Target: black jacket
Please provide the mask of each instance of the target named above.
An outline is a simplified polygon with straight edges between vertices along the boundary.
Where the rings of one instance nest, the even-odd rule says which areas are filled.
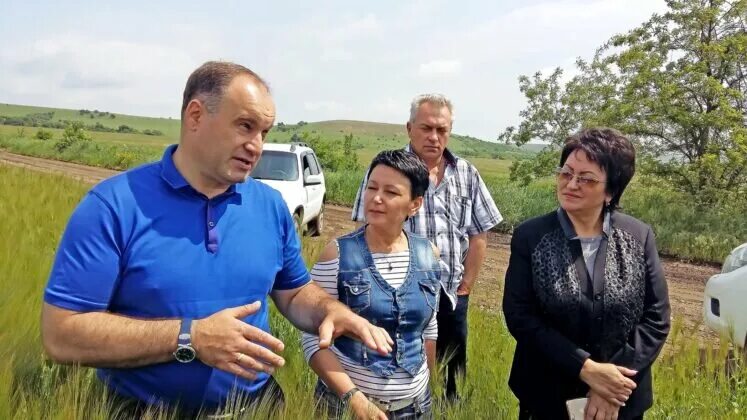
[[[618,212],[613,212],[596,256],[593,279],[589,279],[580,243],[566,214],[561,210],[524,222],[515,230],[511,243],[511,253],[504,289],[503,310],[508,328],[517,342],[509,383],[523,408],[529,408],[539,417],[566,418],[565,400],[586,396],[589,387],[578,378],[585,359],[621,365],[639,371],[634,379],[638,386],[620,412],[621,419],[640,415],[653,404],[651,365],[660,352],[670,328],[670,308],[666,283],[651,228],[638,220]]]

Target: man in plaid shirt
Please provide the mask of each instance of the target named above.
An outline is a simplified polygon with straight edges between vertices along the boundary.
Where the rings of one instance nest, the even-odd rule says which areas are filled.
[[[405,223],[410,232],[427,237],[438,246],[442,259],[449,268],[449,272],[442,275],[441,281],[443,286],[437,319],[439,328],[437,351],[439,359],[448,358],[446,385],[447,397],[452,400],[457,398],[456,389],[456,375],[466,373],[467,312],[469,297],[484,259],[487,245],[487,231],[502,221],[502,217],[476,168],[469,162],[451,153],[447,146],[452,127],[452,103],[441,94],[427,94],[418,96],[412,101],[409,120],[406,126],[410,142],[405,148],[420,157],[429,169],[431,182],[419,212]],[[366,175],[357,193],[352,215],[354,221],[365,222],[362,197],[368,180]]]

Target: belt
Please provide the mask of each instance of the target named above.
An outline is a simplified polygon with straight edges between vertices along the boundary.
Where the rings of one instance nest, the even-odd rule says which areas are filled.
[[[409,398],[397,400],[391,402],[387,402],[383,401],[373,398],[369,398],[369,402],[370,401],[380,409],[385,412],[395,412],[408,407],[419,401],[415,398]]]

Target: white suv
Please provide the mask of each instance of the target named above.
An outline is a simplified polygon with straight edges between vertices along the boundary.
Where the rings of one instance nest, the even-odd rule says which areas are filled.
[[[299,234],[310,233],[317,236],[322,232],[326,189],[324,177],[321,166],[313,150],[304,143],[276,144],[267,142],[263,147],[263,152],[261,158],[251,174],[253,178],[279,191],[284,199],[293,218]]]
[[[704,320],[707,325],[721,334],[728,337],[737,345],[747,350],[747,308],[745,304],[747,300],[747,242],[732,251],[723,264],[722,272],[711,277],[706,283],[704,301]]]

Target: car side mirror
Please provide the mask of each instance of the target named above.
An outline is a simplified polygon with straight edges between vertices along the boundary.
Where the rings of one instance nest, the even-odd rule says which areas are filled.
[[[304,185],[318,185],[322,184],[322,177],[321,173],[316,175],[305,175],[304,178]]]

